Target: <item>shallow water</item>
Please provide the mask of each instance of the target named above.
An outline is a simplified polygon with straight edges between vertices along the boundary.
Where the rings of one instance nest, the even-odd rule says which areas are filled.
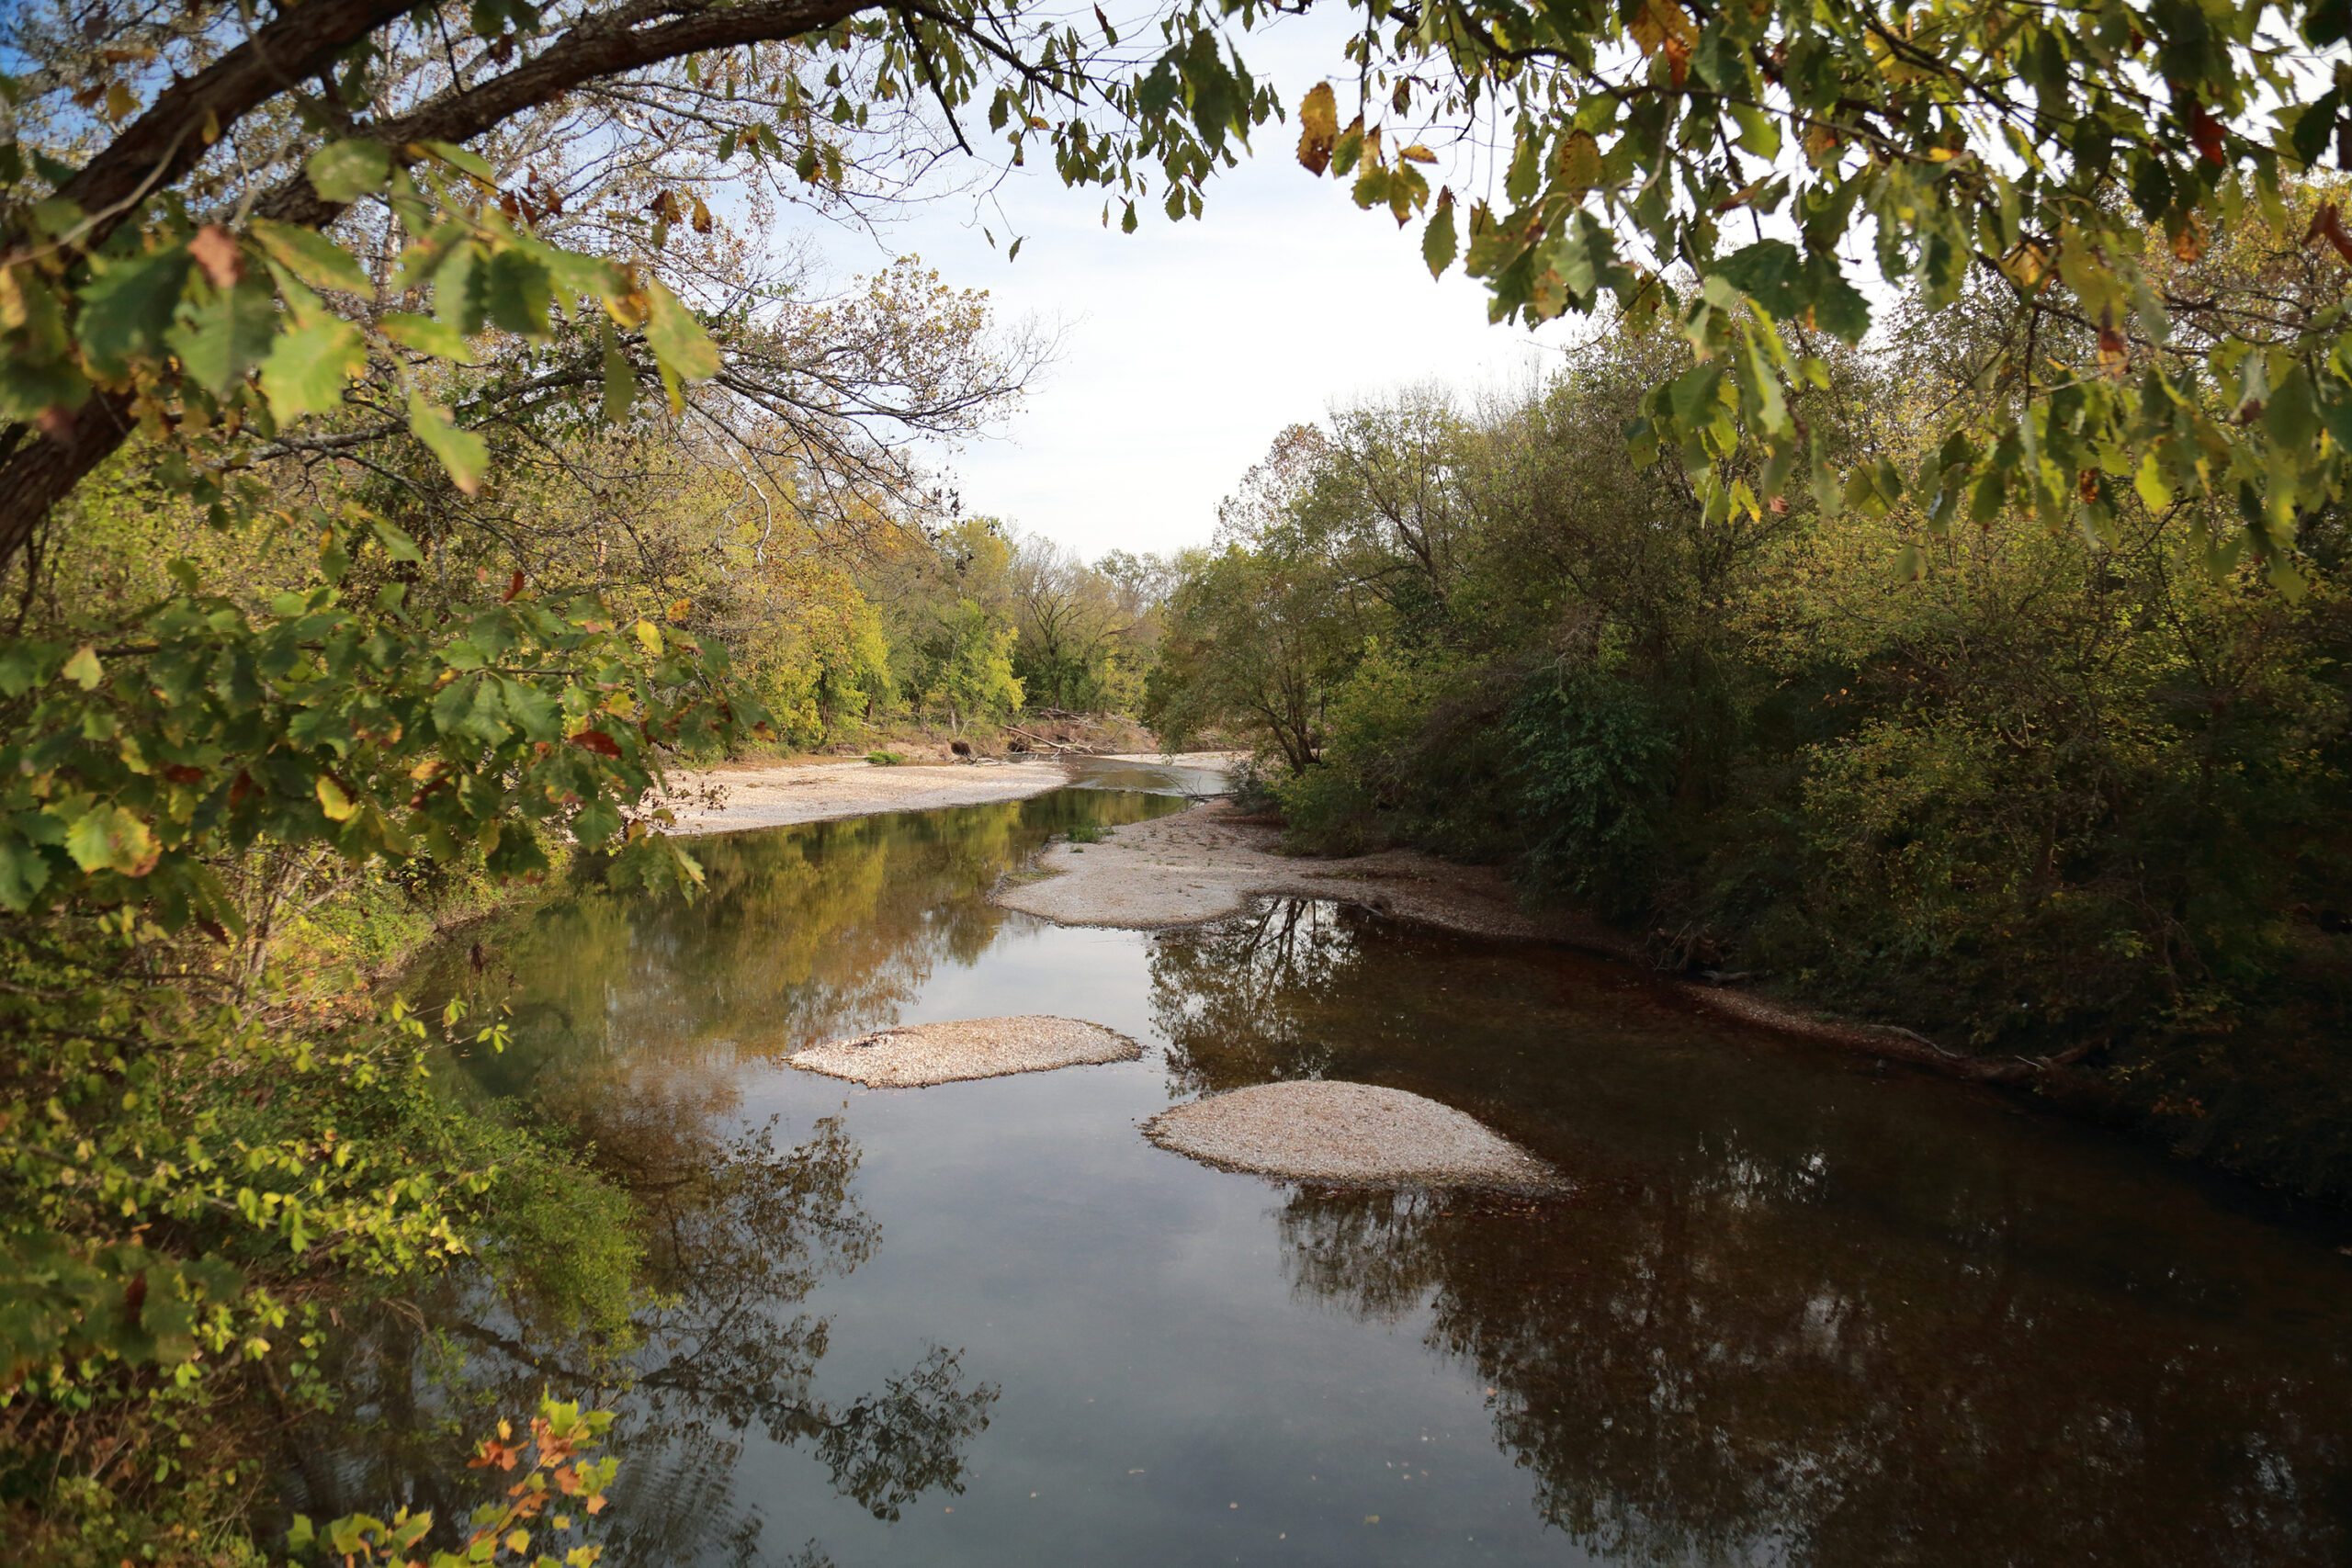
[[[450,1064],[465,1092],[536,1096],[572,1115],[645,1196],[665,1289],[616,1434],[623,1477],[605,1522],[613,1562],[877,1564],[1996,1563],[2324,1563],[2352,1549],[2352,1266],[2324,1223],[2010,1100],[1802,1046],[1695,1014],[1629,970],[1558,949],[1447,937],[1301,900],[1185,934],[1063,930],[983,901],[1051,832],[1181,807],[1181,799],[1097,788],[993,806],[751,832],[705,841],[711,888],[693,905],[582,891],[452,948],[414,979],[428,1003],[455,989],[513,1008],[514,1049]],[[1175,1099],[1282,1077],[1317,1076],[1410,1089],[1484,1118],[1576,1178],[1574,1196],[1541,1202],[1318,1191],[1205,1168],[1146,1143],[1136,1124]],[[339,1348],[352,1422],[305,1452],[293,1504],[321,1509],[460,1498],[455,1427],[526,1407],[539,1387],[599,1395],[577,1344],[514,1305],[460,1292],[427,1306],[432,1331],[388,1316]],[[1103,1022],[1148,1043],[1143,1061],[915,1090],[869,1091],[775,1065],[799,1044],[885,1022],[1044,1011]]]

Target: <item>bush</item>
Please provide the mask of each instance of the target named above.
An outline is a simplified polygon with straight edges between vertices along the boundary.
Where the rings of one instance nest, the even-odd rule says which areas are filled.
[[[1576,893],[1618,913],[1645,906],[1660,874],[1657,840],[1677,750],[1676,739],[1662,726],[1656,705],[1636,686],[1588,666],[1573,666],[1532,682],[1509,713],[1512,774],[1534,836],[1525,859],[1526,874],[1540,887]]]

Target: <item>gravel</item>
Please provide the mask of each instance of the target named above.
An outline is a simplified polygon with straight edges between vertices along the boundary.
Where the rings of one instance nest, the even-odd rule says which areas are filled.
[[[1566,1185],[1553,1168],[1459,1111],[1408,1091],[1351,1083],[1300,1080],[1258,1086],[1199,1100],[1167,1111],[1144,1124],[1147,1137],[1166,1148],[1222,1168],[1291,1179],[1351,1185],[1478,1187],[1517,1191],[1556,1191]]]
[[[785,1058],[789,1066],[877,1088],[918,1087],[1137,1058],[1142,1051],[1136,1042],[1101,1026],[1066,1018],[1035,1015],[935,1022],[890,1028],[805,1048]]]
[[[1497,868],[1459,866],[1404,849],[1331,862],[1278,854],[1279,832],[1237,816],[1229,802],[1212,801],[1177,814],[1120,827],[1093,847],[1057,844],[1039,855],[1033,872],[1007,878],[989,897],[995,904],[1063,924],[1147,930],[1196,924],[1238,914],[1261,896],[1293,896],[1355,903],[1386,915],[1476,935],[1514,938],[1569,936],[1574,916],[1533,917],[1518,908],[1517,895]]]

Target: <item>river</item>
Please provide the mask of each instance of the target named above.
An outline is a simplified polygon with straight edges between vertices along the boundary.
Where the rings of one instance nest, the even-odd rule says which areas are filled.
[[[1956,1086],[1698,1015],[1631,969],[1556,948],[1451,937],[1324,903],[1277,899],[1227,923],[1162,935],[1056,927],[984,901],[1050,834],[1177,809],[1194,781],[1142,769],[1023,802],[760,830],[702,841],[710,886],[695,903],[576,887],[450,945],[411,977],[428,1006],[455,990],[512,1009],[513,1048],[447,1062],[455,1092],[533,1098],[579,1124],[642,1194],[663,1303],[647,1312],[628,1389],[598,1374],[572,1331],[472,1287],[361,1326],[335,1350],[351,1403],[307,1442],[288,1497],[310,1512],[463,1500],[462,1433],[530,1406],[541,1386],[611,1404],[622,1472],[601,1531],[613,1564],[1061,1565],[1319,1564],[2320,1564],[2352,1556],[2352,1265],[2335,1224],[2000,1093]],[[1570,1195],[1543,1201],[1320,1190],[1205,1168],[1147,1143],[1136,1124],[1193,1094],[1305,1076],[1386,1084],[1444,1100],[1526,1145],[1574,1179]],[[1145,1042],[1143,1060],[917,1090],[867,1091],[777,1065],[797,1045],[886,1023],[1024,1012],[1082,1017]]]

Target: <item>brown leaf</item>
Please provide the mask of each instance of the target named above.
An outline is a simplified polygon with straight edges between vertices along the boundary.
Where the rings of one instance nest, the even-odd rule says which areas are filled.
[[[509,1471],[513,1470],[522,1450],[523,1444],[503,1442],[495,1438],[484,1438],[479,1445],[475,1455],[469,1462],[468,1468],[497,1468]]]
[[[574,743],[597,753],[617,760],[622,756],[621,749],[610,735],[597,729],[584,729],[568,738]]]
[[[221,224],[212,223],[202,227],[189,243],[189,252],[216,288],[228,290],[243,278],[243,257],[234,236]]]
[[[523,570],[517,569],[513,571],[509,584],[502,599],[502,603],[509,603],[520,594],[525,585],[526,578]]]
[[[2347,233],[2337,203],[2330,201],[2321,205],[2303,238],[2303,243],[2309,244],[2316,239],[2324,238],[2345,261],[2352,264],[2352,233]]]
[[[2227,163],[2222,127],[2210,114],[2199,99],[2191,97],[2186,103],[2185,116],[2192,139],[2205,161],[2218,165]]]
[[[1311,174],[1319,177],[1329,167],[1338,132],[1335,97],[1329,82],[1317,82],[1300,102],[1299,114],[1302,131],[1297,152],[1298,162]]]
[[[2102,367],[2110,375],[2121,375],[2128,359],[2128,341],[2116,326],[2112,310],[2102,310],[2098,345],[2098,354]]]

